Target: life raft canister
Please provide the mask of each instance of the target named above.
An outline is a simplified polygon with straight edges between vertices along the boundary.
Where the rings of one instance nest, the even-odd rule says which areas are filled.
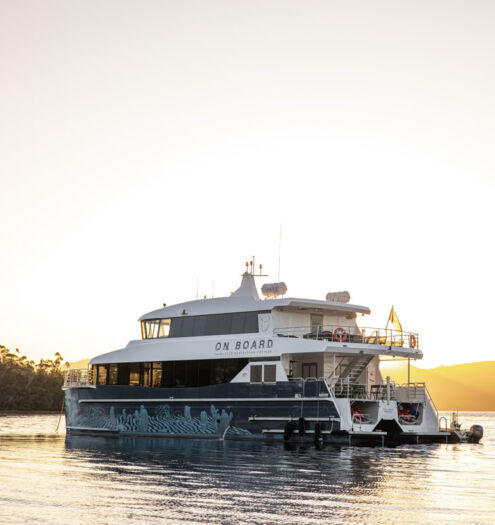
[[[416,336],[413,334],[411,334],[410,337],[410,347],[412,348],[416,348],[417,340],[416,341]]]
[[[343,328],[339,327],[340,328],[336,328],[333,333],[334,337],[334,340],[341,342],[345,341],[347,338],[347,333]]]

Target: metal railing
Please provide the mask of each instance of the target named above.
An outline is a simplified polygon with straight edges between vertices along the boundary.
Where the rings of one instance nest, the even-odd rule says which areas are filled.
[[[425,384],[425,392],[427,397],[436,416],[438,422],[439,416],[439,412],[436,406],[430,393]]]
[[[64,371],[64,387],[75,387],[94,386],[96,383],[96,373],[93,373],[93,370],[89,369],[72,369]]]
[[[380,400],[386,400],[388,395],[390,400],[396,400],[396,385],[392,380],[387,388],[387,384],[377,384],[371,385],[361,384],[349,381],[349,378],[337,378],[329,381],[329,387],[337,398],[343,398],[367,400],[373,401]]]
[[[421,403],[425,401],[427,396],[426,386],[424,382],[417,382],[415,383],[406,383],[396,387],[396,400],[400,402],[409,403]]]
[[[419,348],[419,338],[417,333],[393,330],[393,329],[363,327],[335,325],[320,325],[312,327],[283,327],[274,329],[274,335],[280,337],[312,339],[343,343],[344,342],[410,348]]]

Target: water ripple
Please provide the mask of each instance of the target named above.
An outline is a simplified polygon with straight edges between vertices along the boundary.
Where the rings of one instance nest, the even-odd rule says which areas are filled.
[[[359,448],[326,446],[322,451],[307,445],[294,445],[285,449],[282,445],[226,441],[77,437],[65,438],[64,433],[55,433],[58,415],[26,415],[0,416],[0,474],[2,481],[0,496],[0,523],[45,524],[146,524],[179,523],[183,524],[212,523],[226,524],[237,523],[298,525],[368,523],[377,525],[394,523],[423,524],[437,523],[486,525],[495,523],[495,413],[468,413],[462,419],[483,424],[486,435],[481,445],[406,445],[395,448]]]

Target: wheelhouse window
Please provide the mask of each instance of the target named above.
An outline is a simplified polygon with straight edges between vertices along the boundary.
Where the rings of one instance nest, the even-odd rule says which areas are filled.
[[[147,320],[141,322],[141,331],[143,339],[160,338],[169,336],[170,331],[171,319],[156,319],[154,320]]]
[[[157,338],[159,335],[160,324],[160,320],[159,319],[155,320],[151,320],[143,321],[141,324],[142,335],[143,339]]]
[[[158,337],[167,337],[169,336],[171,320],[169,319],[162,319],[160,322],[159,333]]]

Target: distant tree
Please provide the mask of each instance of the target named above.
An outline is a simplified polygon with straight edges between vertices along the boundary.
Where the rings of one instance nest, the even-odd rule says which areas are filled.
[[[63,358],[59,352],[55,352],[55,359],[41,359],[37,365],[24,355],[20,355],[19,348],[12,352],[4,346],[0,344],[0,410],[59,410],[62,404],[63,394],[61,388],[63,384],[63,373],[62,368]]]

